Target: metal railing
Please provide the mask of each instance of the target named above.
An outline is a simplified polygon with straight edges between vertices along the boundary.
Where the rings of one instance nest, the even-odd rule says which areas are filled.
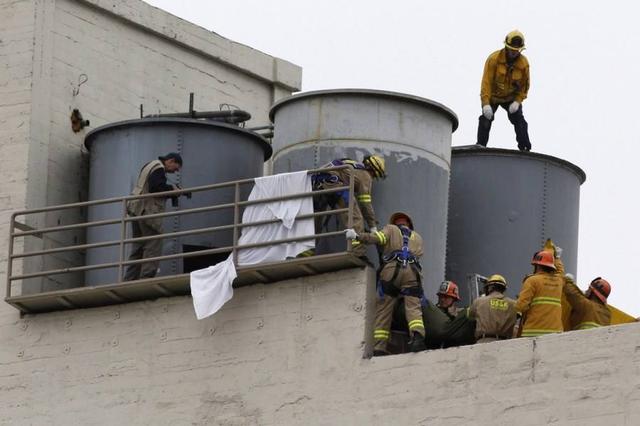
[[[246,223],[241,223],[241,209],[248,206],[323,195],[348,190],[349,196],[348,207],[330,209],[297,216],[296,220],[312,219],[346,212],[348,216],[347,227],[353,227],[353,178],[347,185],[317,191],[298,193],[280,197],[252,200],[241,200],[241,186],[255,183],[253,178],[149,194],[119,197],[18,211],[13,213],[10,218],[6,287],[6,298],[12,297],[12,283],[16,281],[69,273],[112,268],[117,268],[117,282],[122,284],[124,268],[130,265],[166,260],[178,259],[230,252],[237,266],[239,250],[343,235],[343,230],[321,233],[316,229],[313,235],[239,245],[240,232],[242,228],[279,223],[279,218]],[[202,234],[212,233],[232,230],[232,244],[227,246],[125,261],[126,245],[157,239],[167,239]],[[177,217],[190,214],[211,212],[226,209],[233,209],[233,222],[225,225],[206,227],[127,239],[127,225],[132,222],[156,218]],[[184,194],[218,190],[234,187],[234,201],[229,203],[184,209],[140,216],[128,216],[127,211],[127,202],[131,200],[157,197],[170,198]],[[118,261],[45,270],[13,275],[14,260],[72,252],[81,253],[88,249],[118,246]],[[119,238],[114,240],[50,248],[46,249],[14,253],[15,242],[17,238],[33,237],[42,238],[46,234],[82,230],[94,227],[120,224]],[[64,211],[114,203],[121,203],[120,216],[112,219],[100,220],[39,228],[32,228],[25,223],[17,221],[17,217]],[[309,174],[339,170],[350,167],[344,165],[335,167],[308,170]],[[351,251],[351,242],[347,241],[347,251]]]

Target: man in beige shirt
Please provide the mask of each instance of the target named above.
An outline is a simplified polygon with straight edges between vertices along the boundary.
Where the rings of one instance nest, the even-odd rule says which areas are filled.
[[[476,327],[475,336],[478,343],[482,343],[511,338],[516,320],[515,300],[504,295],[507,285],[505,278],[501,275],[495,274],[488,279],[484,286],[484,295],[475,300],[469,310],[469,317],[476,320]]]

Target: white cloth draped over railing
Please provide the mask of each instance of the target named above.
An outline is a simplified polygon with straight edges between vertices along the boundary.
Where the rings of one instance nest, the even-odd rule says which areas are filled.
[[[278,219],[281,221],[264,225],[243,227],[238,245],[244,245],[314,235],[315,231],[313,219],[296,220],[296,216],[314,213],[312,196],[250,205],[243,211],[242,224],[266,220]],[[191,292],[197,319],[202,319],[214,314],[233,296],[232,284],[237,275],[232,254],[227,260],[206,268],[191,272],[190,276]],[[311,195],[311,176],[305,171],[291,173],[279,174],[255,179],[255,185],[247,200],[258,200],[279,197],[307,192]],[[238,250],[238,265],[251,265],[268,262],[281,261],[295,256],[305,251],[315,247],[315,240],[312,238],[308,240]]]

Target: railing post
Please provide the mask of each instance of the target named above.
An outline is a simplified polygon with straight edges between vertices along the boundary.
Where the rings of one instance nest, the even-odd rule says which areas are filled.
[[[11,283],[12,269],[13,257],[14,235],[13,237],[14,230],[15,214],[12,214],[10,219],[9,228],[8,256],[7,260],[6,279],[6,296],[7,298],[11,297]]]
[[[354,194],[354,180],[353,173],[350,174],[349,186],[348,209],[348,219],[347,228],[352,229],[354,225],[353,222],[354,207],[354,203],[356,202]],[[347,240],[347,251],[351,253],[353,245],[351,240]]]
[[[127,214],[127,202],[124,198],[122,201],[121,222],[120,242],[119,247],[118,278],[117,282],[120,283],[123,281],[123,273],[124,251],[125,253],[124,246],[125,246],[124,241],[126,238],[126,221],[125,221]]]
[[[240,198],[240,183],[236,181],[235,186],[234,206],[233,241],[233,247],[232,249],[233,261],[236,266],[238,263],[238,252],[237,248],[239,236],[239,227],[238,227],[240,220],[240,210],[239,206]]]

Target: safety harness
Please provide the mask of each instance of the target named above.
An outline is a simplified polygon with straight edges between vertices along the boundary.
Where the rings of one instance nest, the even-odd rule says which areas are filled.
[[[314,211],[324,211],[328,209],[336,209],[340,198],[344,201],[345,205],[349,205],[349,190],[344,190],[338,192],[326,194],[320,197],[314,197]],[[315,191],[325,189],[325,185],[335,185],[341,182],[338,175],[328,172],[319,172],[311,175],[312,183],[312,189]],[[336,167],[344,165],[349,165],[355,169],[366,169],[365,165],[347,158],[336,159],[321,167],[324,168]],[[332,216],[327,216],[323,222],[322,229],[328,229],[329,222]]]
[[[400,295],[420,298],[423,306],[427,303],[421,283],[421,276],[420,272],[422,268],[418,259],[409,249],[409,241],[413,230],[405,226],[398,226],[402,236],[402,249],[393,251],[382,257],[384,264],[395,262],[395,267],[393,275],[388,282],[379,278],[377,288],[378,296],[382,299],[385,294],[395,298]],[[418,284],[417,286],[401,289],[394,285],[401,269],[411,267],[415,274]]]

